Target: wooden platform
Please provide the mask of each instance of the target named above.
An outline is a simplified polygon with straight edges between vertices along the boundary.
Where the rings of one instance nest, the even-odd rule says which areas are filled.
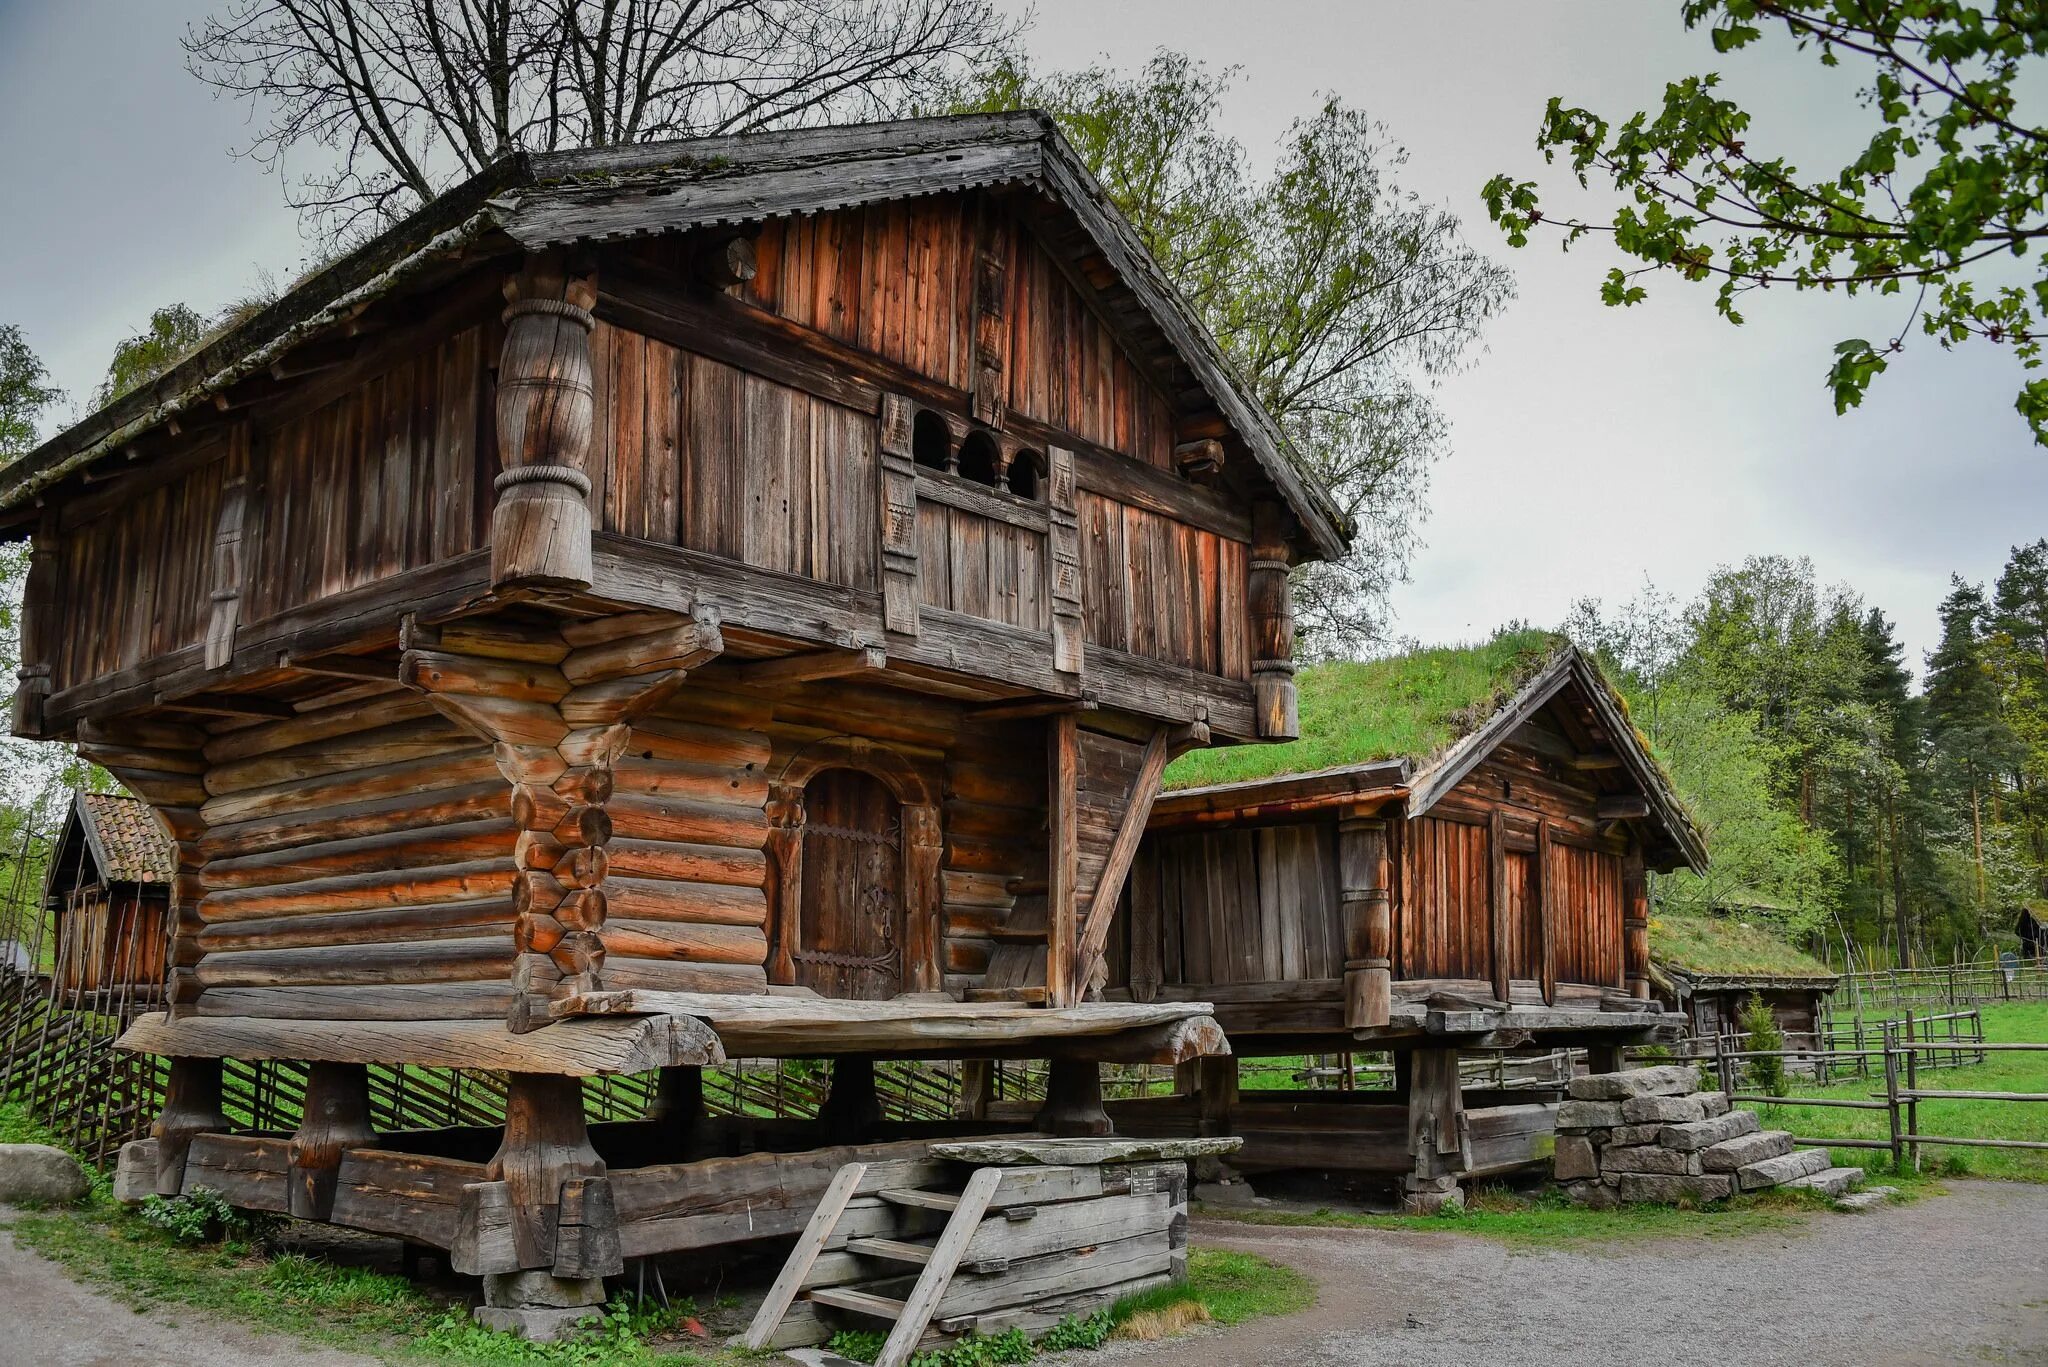
[[[1050,1007],[1004,1002],[962,1002],[938,996],[860,1002],[802,994],[748,995],[629,990],[582,994],[553,1003],[550,1011],[561,1020],[657,1016],[696,1020],[714,1032],[729,1057],[822,1057],[857,1054],[888,1058],[1053,1057],[1124,1063],[1180,1063],[1197,1057],[1227,1055],[1231,1049],[1207,1002],[1106,1002]]]

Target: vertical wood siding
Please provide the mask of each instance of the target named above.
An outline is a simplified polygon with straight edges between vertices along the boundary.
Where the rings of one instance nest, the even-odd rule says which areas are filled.
[[[1344,939],[1337,877],[1334,824],[1317,823],[1190,833],[1148,839],[1132,869],[1133,897],[1155,895],[1160,912],[1160,981],[1169,984],[1237,984],[1341,977],[1343,969]],[[1136,946],[1111,961],[1123,966]]]
[[[1082,566],[1084,629],[1088,642],[1235,679],[1249,678],[1245,596],[1248,545],[1085,490],[1077,496]]]

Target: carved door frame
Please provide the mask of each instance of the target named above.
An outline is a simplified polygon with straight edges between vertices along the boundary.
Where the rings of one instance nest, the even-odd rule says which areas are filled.
[[[943,989],[940,877],[942,830],[939,790],[899,752],[860,737],[842,736],[816,741],[795,753],[771,780],[766,810],[770,825],[767,846],[774,883],[768,981],[776,985],[796,982],[794,955],[802,932],[802,864],[805,787],[820,773],[832,769],[852,769],[880,781],[900,805],[903,923],[901,979],[904,992],[931,992]]]

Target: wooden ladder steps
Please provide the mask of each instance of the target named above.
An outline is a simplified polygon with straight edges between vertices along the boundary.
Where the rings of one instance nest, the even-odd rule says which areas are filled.
[[[819,1287],[807,1293],[810,1300],[820,1304],[893,1322],[899,1321],[905,1306],[905,1301],[846,1287]]]
[[[882,1189],[877,1195],[884,1201],[894,1205],[949,1212],[955,1211],[960,1203],[960,1195],[951,1193],[905,1188]]]
[[[898,1262],[920,1265],[928,1265],[932,1252],[930,1245],[883,1237],[860,1237],[848,1240],[846,1247],[850,1253]]]

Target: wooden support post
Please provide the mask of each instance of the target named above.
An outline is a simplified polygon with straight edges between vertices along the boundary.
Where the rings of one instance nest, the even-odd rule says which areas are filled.
[[[204,648],[204,663],[208,669],[220,669],[231,663],[239,618],[239,606],[245,571],[241,548],[249,472],[249,424],[245,421],[234,424],[230,431],[229,449],[223,465],[222,488],[214,536],[210,616]]]
[[[17,684],[11,719],[13,735],[36,739],[45,738],[44,706],[53,689],[53,661],[57,636],[58,511],[54,504],[45,508],[32,538],[24,587]]]
[[[290,1143],[291,1178],[288,1193],[289,1213],[295,1218],[325,1221],[331,1216],[338,1171],[345,1148],[370,1145],[376,1137],[370,1123],[367,1067],[361,1064],[314,1062],[309,1065],[301,1123]]]
[[[1290,568],[1287,532],[1290,516],[1282,505],[1267,502],[1254,505],[1246,603],[1250,618],[1255,721],[1261,739],[1295,739],[1300,735],[1294,660],[1295,628],[1288,577]]]
[[[1586,1049],[1588,1072],[1592,1074],[1603,1074],[1623,1071],[1623,1046],[1615,1044],[1590,1044]]]
[[[595,423],[590,342],[596,288],[590,279],[571,279],[559,257],[534,257],[522,273],[507,282],[506,332],[498,368],[495,412],[501,471],[494,484],[499,497],[491,518],[492,583],[588,588],[592,579],[590,480],[583,468]]]
[[[1502,810],[1496,806],[1491,809],[1488,827],[1488,918],[1490,930],[1491,983],[1494,997],[1505,1006],[1510,1002],[1511,978],[1511,926],[1507,895],[1505,822]]]
[[[833,1059],[830,1088],[819,1113],[820,1123],[833,1143],[857,1142],[872,1132],[883,1118],[876,1082],[874,1059],[863,1055],[848,1055]]]
[[[1380,818],[1350,817],[1339,822],[1339,876],[1346,940],[1345,983],[1345,1024],[1347,1029],[1385,1026],[1391,1021],[1391,900],[1387,823]]]
[[[1646,1000],[1651,994],[1649,975],[1647,884],[1643,854],[1639,843],[1632,842],[1624,861],[1623,890],[1624,912],[1624,986],[1630,996]]]
[[[994,1098],[994,1082],[995,1062],[988,1059],[969,1059],[959,1061],[960,1098],[955,1112],[956,1118],[975,1121],[987,1121],[990,1105]]]
[[[903,883],[904,932],[902,946],[902,967],[905,990],[912,992],[935,992],[943,989],[943,910],[942,897],[943,830],[940,808],[934,804],[908,804],[901,807],[899,820],[904,864]]]
[[[1535,886],[1531,890],[1537,901],[1540,945],[1540,982],[1543,999],[1546,1005],[1556,1005],[1556,962],[1555,943],[1558,914],[1553,902],[1550,868],[1552,841],[1551,825],[1546,817],[1538,820],[1531,874]]]
[[[1036,1130],[1056,1136],[1101,1137],[1113,1134],[1113,1127],[1103,1105],[1099,1064],[1091,1061],[1056,1059],[1049,1064],[1046,1099],[1035,1119]]]
[[[1197,1098],[1197,1133],[1203,1137],[1231,1134],[1231,1117],[1239,1099],[1240,1084],[1238,1060],[1234,1055],[1202,1057],[1175,1065],[1175,1088],[1177,1093]]]
[[[1078,999],[1081,986],[1076,980],[1075,959],[1077,945],[1079,761],[1077,720],[1072,713],[1051,717],[1047,728],[1049,741],[1048,892],[1047,912],[1048,946],[1045,981],[1049,1005],[1072,1006]]]
[[[694,1066],[661,1068],[657,1081],[656,1096],[648,1117],[655,1125],[663,1161],[677,1161],[694,1156],[707,1115],[704,1099],[702,1068]]]
[[[1414,1049],[1412,1080],[1408,1099],[1410,1152],[1414,1165],[1404,1181],[1404,1207],[1419,1213],[1431,1213],[1447,1204],[1463,1204],[1455,1176],[1470,1168],[1470,1143],[1462,1100],[1457,1050],[1453,1048]]]
[[[226,1131],[230,1126],[222,1108],[222,1061],[218,1058],[173,1058],[170,1063],[163,1109],[152,1126],[151,1135],[157,1141],[156,1194],[173,1198],[181,1193],[190,1143],[199,1134]]]
[[[606,1169],[590,1142],[584,1118],[580,1078],[513,1072],[507,1075],[506,1121],[500,1147],[488,1165],[487,1178],[505,1183],[514,1253],[521,1269],[549,1269],[554,1265],[563,1184],[569,1180],[605,1176]]]

